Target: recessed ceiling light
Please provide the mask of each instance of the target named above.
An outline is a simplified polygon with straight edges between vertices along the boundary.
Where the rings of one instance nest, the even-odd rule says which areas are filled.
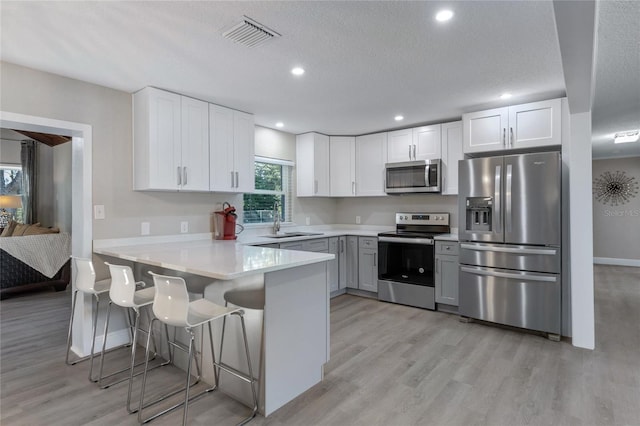
[[[398,115],[394,117],[394,120],[397,121],[401,121],[405,118],[401,115]]]
[[[299,67],[296,67],[291,70],[291,72],[292,74],[298,76],[303,75],[305,71],[303,68]]]
[[[614,135],[614,143],[619,144],[617,143],[622,143],[637,142],[640,138],[640,130],[633,130],[631,131],[619,132]]]
[[[454,14],[451,10],[441,10],[436,14],[435,19],[440,22],[444,22],[448,21],[452,18]]]
[[[281,128],[285,125],[284,124],[283,122],[279,122],[275,123],[275,126],[279,128]]]
[[[510,93],[503,93],[500,97],[500,99],[508,99],[512,97],[512,94]]]

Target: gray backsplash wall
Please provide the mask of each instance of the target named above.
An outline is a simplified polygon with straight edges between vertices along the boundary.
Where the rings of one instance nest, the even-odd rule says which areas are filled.
[[[415,194],[409,195],[378,197],[354,198],[338,198],[335,205],[335,223],[346,224],[355,224],[356,216],[360,216],[362,225],[395,225],[395,212],[442,212],[451,214],[451,228],[458,228],[457,196],[444,196],[437,194]]]
[[[640,260],[640,192],[627,203],[615,206],[597,201],[594,195],[593,204],[593,221],[594,257],[599,258],[626,259]],[[640,157],[599,160],[593,160],[592,173],[594,181],[607,171],[615,175],[617,171],[624,172],[627,177],[635,177],[636,184],[640,186]]]

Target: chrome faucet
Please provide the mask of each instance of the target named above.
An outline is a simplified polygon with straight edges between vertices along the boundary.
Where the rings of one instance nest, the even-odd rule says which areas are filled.
[[[273,226],[273,234],[277,234],[280,230],[280,223],[279,206],[279,202],[275,200],[273,208],[273,215],[274,219]]]

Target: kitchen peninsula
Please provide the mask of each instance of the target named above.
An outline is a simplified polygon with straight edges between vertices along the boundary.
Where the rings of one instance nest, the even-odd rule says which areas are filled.
[[[231,241],[204,240],[114,246],[106,241],[94,241],[94,253],[134,262],[137,270],[143,273],[150,269],[159,268],[169,274],[173,271],[176,275],[189,274],[212,279],[213,285],[207,286],[206,297],[223,304],[222,293],[238,283],[263,274],[265,287],[264,336],[264,355],[261,385],[261,410],[266,416],[322,380],[324,364],[329,360],[329,293],[326,262],[334,258],[333,254],[295,251],[250,246]],[[259,335],[261,331],[261,316],[248,311],[247,320],[251,342],[254,371],[258,371]],[[223,380],[224,391],[244,401],[249,401],[249,389],[244,383],[235,387],[234,380]],[[213,368],[206,369],[207,360],[203,360],[204,380],[213,383]],[[234,348],[234,341],[225,346],[225,362],[232,362],[233,356],[227,352],[227,347]],[[193,288],[189,290],[202,295],[202,288]],[[246,362],[240,357],[238,365]],[[214,339],[219,335],[217,330]]]

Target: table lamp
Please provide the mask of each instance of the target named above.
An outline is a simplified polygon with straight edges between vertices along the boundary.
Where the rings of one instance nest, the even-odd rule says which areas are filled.
[[[5,209],[14,209],[22,207],[22,203],[21,196],[17,195],[0,195],[0,228],[4,228],[8,225],[9,221],[13,216]]]

